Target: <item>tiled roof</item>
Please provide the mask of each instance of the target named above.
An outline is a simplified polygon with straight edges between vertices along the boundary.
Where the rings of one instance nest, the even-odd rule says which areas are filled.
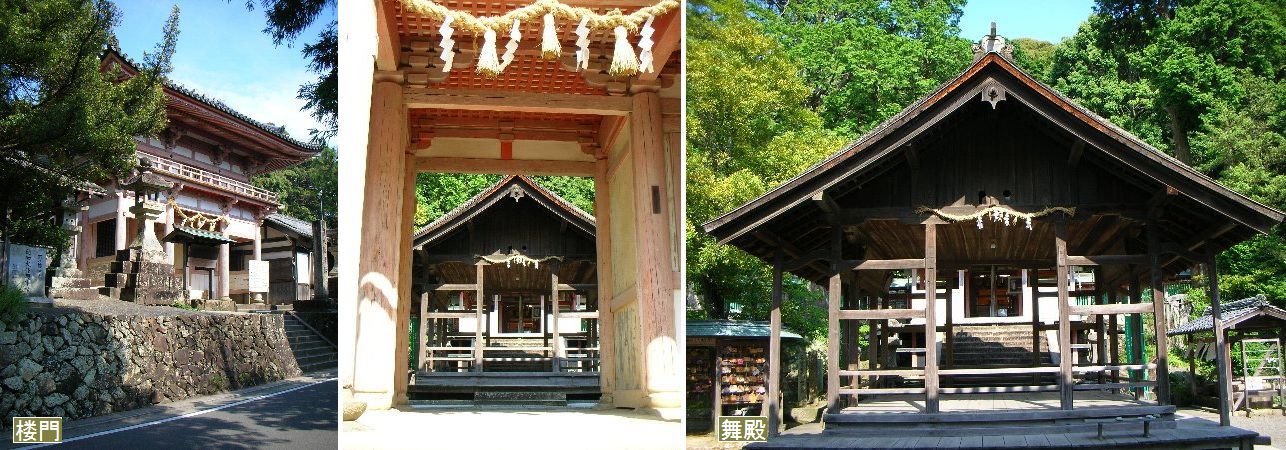
[[[1263,294],[1257,296],[1221,304],[1221,317],[1225,324],[1234,323],[1249,315],[1264,313],[1270,314],[1286,320],[1286,311],[1271,305]],[[1212,308],[1207,307],[1202,316],[1191,320],[1185,324],[1167,332],[1169,336],[1195,333],[1213,330]]]
[[[281,127],[275,126],[259,121],[237,111],[228,106],[221,101],[200,93],[166,77],[163,81],[165,86],[207,105],[244,121],[256,128],[285,140],[294,145],[315,153],[321,151],[322,145],[297,139],[291,136]],[[109,46],[106,50],[119,56],[122,61],[129,65],[131,69],[137,72],[137,64],[118,48]]]
[[[771,338],[771,330],[769,322],[751,321],[721,320],[694,321],[688,320],[686,326],[686,336],[691,337],[755,338]],[[781,332],[781,339],[804,339],[800,335],[783,328]]]
[[[265,223],[271,223],[307,238],[313,238],[313,228],[311,222],[300,219],[283,214],[275,213],[265,217]]]

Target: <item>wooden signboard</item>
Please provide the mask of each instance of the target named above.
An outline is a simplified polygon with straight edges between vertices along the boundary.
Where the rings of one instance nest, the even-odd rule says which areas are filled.
[[[248,290],[251,292],[264,293],[269,291],[269,262],[260,260],[250,260],[247,265],[248,279]]]

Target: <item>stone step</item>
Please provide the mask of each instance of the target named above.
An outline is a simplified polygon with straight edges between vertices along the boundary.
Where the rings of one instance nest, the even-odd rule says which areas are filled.
[[[484,391],[474,393],[474,402],[481,405],[530,405],[553,406],[564,406],[568,403],[566,393],[552,392],[522,391]]]
[[[82,288],[88,288],[93,287],[89,279],[77,277],[76,278],[62,277],[56,277],[51,278],[49,285],[51,289]]]
[[[75,300],[99,300],[99,289],[91,287],[82,287],[80,288],[56,288],[50,289],[49,293],[50,297],[58,299]]]

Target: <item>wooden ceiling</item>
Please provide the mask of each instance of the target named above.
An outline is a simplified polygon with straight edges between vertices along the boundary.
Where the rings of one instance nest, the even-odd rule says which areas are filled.
[[[521,140],[537,140],[594,143],[602,121],[602,116],[583,114],[563,114],[505,111],[437,109],[409,109],[408,116],[410,133],[413,148],[425,147],[435,137],[475,138]]]

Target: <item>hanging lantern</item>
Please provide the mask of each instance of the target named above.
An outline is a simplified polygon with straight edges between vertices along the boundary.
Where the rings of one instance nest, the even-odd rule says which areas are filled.
[[[550,60],[556,59],[561,56],[561,46],[558,39],[554,24],[554,17],[552,13],[546,13],[543,17],[542,50],[541,55],[543,59]]]
[[[628,40],[628,34],[624,26],[617,25],[614,30],[615,39],[616,39],[612,62],[609,70],[609,74],[614,77],[626,77],[634,75],[638,73],[639,67],[638,61],[631,44]]]

